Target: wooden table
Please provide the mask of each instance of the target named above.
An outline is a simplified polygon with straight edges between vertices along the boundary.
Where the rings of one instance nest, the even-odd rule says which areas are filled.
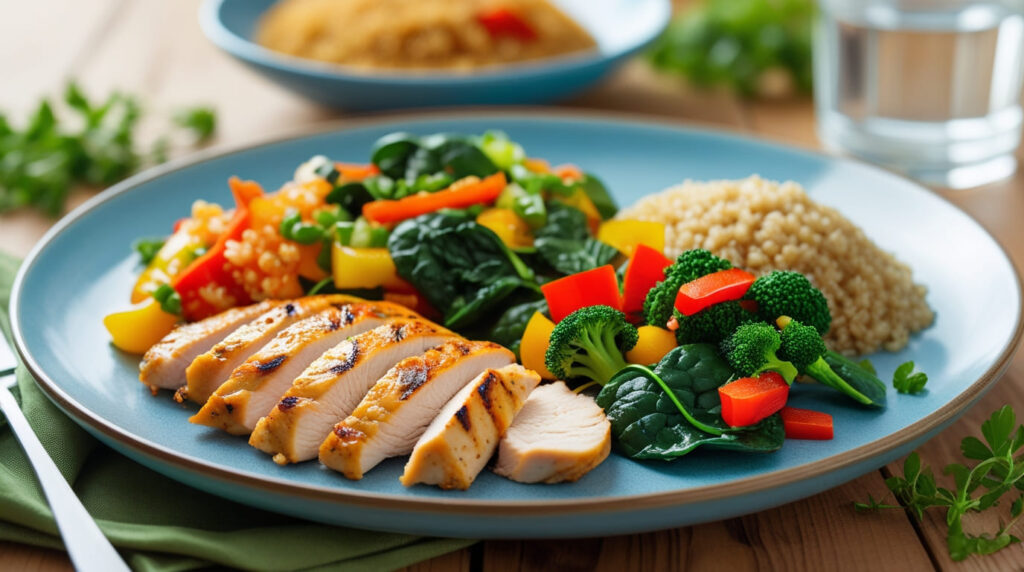
[[[89,93],[101,96],[116,88],[143,96],[151,110],[159,114],[178,106],[206,103],[217,106],[220,122],[216,145],[235,145],[261,140],[348,116],[308,103],[258,76],[221,53],[202,37],[196,21],[197,1],[133,2],[126,0],[35,0],[6,4],[0,23],[0,108],[13,118],[25,117],[42,95],[59,95],[66,78],[77,78]],[[763,569],[893,569],[993,570],[1022,569],[1024,544],[991,556],[953,563],[946,554],[944,522],[934,512],[919,523],[901,511],[864,515],[854,513],[852,502],[886,495],[883,479],[892,473],[888,466],[835,489],[775,509],[725,521],[646,534],[567,541],[491,541],[414,566],[416,570],[485,570],[493,572],[544,568],[564,570]],[[678,123],[702,123],[807,147],[817,147],[811,102],[804,100],[781,102],[744,102],[723,93],[701,93],[652,75],[641,62],[634,62],[595,90],[567,105],[656,115]],[[1018,220],[1024,209],[1024,174],[1007,182],[978,190],[941,193],[980,221],[1007,249],[1018,268],[1024,267],[1024,227]],[[1024,416],[1024,352],[1018,356],[1003,379],[964,417],[921,449],[924,461],[938,468],[959,459],[959,439],[975,431],[990,412],[1009,402]],[[31,212],[0,215],[0,248],[23,256],[53,221]],[[64,553],[0,542],[0,570],[61,570],[71,567]],[[994,530],[997,524],[987,516],[970,520],[982,530]],[[72,195],[72,206],[91,194],[80,189]]]

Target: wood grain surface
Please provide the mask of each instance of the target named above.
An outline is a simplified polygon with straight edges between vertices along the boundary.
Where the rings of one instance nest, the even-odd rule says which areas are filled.
[[[24,117],[42,96],[58,96],[67,78],[76,78],[90,94],[104,94],[116,89],[140,95],[157,117],[178,106],[202,103],[217,107],[220,123],[215,145],[239,145],[349,117],[302,100],[231,60],[203,38],[196,21],[198,0],[168,2],[116,0],[6,2],[0,24],[0,109],[12,117]],[[616,571],[689,570],[928,570],[1020,570],[1024,564],[1024,547],[1017,545],[996,555],[953,563],[946,554],[944,521],[933,512],[920,524],[901,511],[864,515],[853,512],[852,502],[886,495],[883,479],[896,469],[896,464],[815,496],[760,513],[709,524],[638,535],[563,541],[491,541],[408,568],[415,571],[481,570],[499,572],[526,570],[597,570]],[[725,93],[696,91],[673,79],[656,76],[641,62],[633,62],[595,89],[566,105],[647,114],[678,122],[701,123],[810,148],[818,148],[811,101],[743,102]],[[940,193],[969,213],[998,238],[1019,268],[1024,268],[1024,175],[983,189]],[[1016,357],[1003,379],[959,421],[921,448],[922,460],[938,468],[959,460],[959,440],[976,432],[982,420],[1005,403],[1024,413],[1024,355]],[[54,221],[28,211],[0,216],[0,249],[23,256]],[[71,569],[62,552],[0,542],[0,570],[49,571]],[[96,190],[77,189],[69,206],[80,203]],[[972,525],[991,530],[997,523],[987,517],[970,521]],[[142,139],[154,136],[155,127],[144,125]]]

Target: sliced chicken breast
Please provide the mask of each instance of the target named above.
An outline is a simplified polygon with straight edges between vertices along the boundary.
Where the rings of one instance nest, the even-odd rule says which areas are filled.
[[[272,410],[258,422],[250,437],[249,444],[273,456],[278,464],[296,463],[316,458],[320,444],[335,424],[349,416],[369,390],[390,368],[403,359],[420,354],[458,335],[426,320],[412,319],[398,319],[343,341],[317,359],[300,375]]]
[[[499,369],[487,369],[457,393],[444,407],[418,440],[400,478],[403,485],[408,486],[420,483],[437,485],[444,489],[467,489],[492,456],[499,442],[530,393],[540,382],[539,374],[514,363]]]
[[[476,342],[455,339],[429,350],[422,355],[402,360],[374,385],[349,417],[337,424],[320,446],[319,457],[322,463],[352,479],[361,479],[364,473],[386,458],[410,453],[415,443],[445,403],[482,371],[488,368],[499,368],[515,362],[512,352],[492,342]]]
[[[233,332],[206,352],[197,357],[186,370],[187,385],[178,391],[176,398],[180,403],[186,398],[200,404],[204,404],[211,394],[231,375],[232,371],[265,345],[279,332],[294,323],[333,305],[341,305],[365,301],[351,296],[340,295],[326,295],[301,298],[274,308]]]
[[[610,424],[601,408],[589,397],[573,393],[561,381],[539,387],[532,392],[499,444],[495,473],[523,483],[554,483],[575,481],[600,464],[609,455],[611,443]]]
[[[139,379],[155,393],[159,389],[177,389],[186,384],[186,369],[193,360],[220,342],[238,328],[283,303],[278,301],[266,301],[244,307],[231,309],[197,322],[186,324],[176,328],[146,352],[141,362]]]
[[[218,428],[239,435],[248,435],[262,416],[266,415],[301,372],[314,360],[326,351],[346,338],[377,327],[394,318],[412,318],[416,315],[402,306],[385,302],[364,302],[346,305],[332,306],[281,331],[276,337],[234,370],[229,378],[210,397],[197,414],[190,418],[190,422]]]

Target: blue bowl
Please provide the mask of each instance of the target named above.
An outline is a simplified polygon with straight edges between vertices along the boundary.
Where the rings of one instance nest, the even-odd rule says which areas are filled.
[[[554,0],[556,4],[591,33],[598,45],[596,49],[577,56],[556,57],[536,62],[489,67],[470,73],[370,71],[290,56],[264,48],[251,40],[258,20],[275,0],[204,0],[200,10],[200,25],[209,39],[225,51],[281,85],[306,97],[329,106],[355,110],[377,110],[410,107],[511,104],[539,104],[568,97],[595,83],[623,61],[652,42],[666,26],[672,13],[669,0]]]

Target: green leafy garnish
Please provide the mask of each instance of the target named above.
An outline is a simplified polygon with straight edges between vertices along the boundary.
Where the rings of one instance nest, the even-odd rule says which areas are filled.
[[[895,370],[893,378],[893,385],[899,393],[910,394],[916,394],[922,392],[928,380],[927,374],[920,372],[914,372],[915,366],[914,361],[909,361],[902,364]]]
[[[1020,494],[1010,503],[1009,520],[1002,523],[994,533],[970,534],[963,529],[963,517],[969,513],[983,511],[995,507],[1006,493],[1024,491],[1024,456],[1019,453],[1024,444],[1024,425],[1017,425],[1014,411],[1008,404],[992,414],[980,427],[984,441],[971,435],[961,440],[961,452],[966,458],[977,462],[965,464],[956,463],[946,466],[942,473],[953,478],[955,487],[951,489],[939,486],[930,467],[922,465],[920,457],[915,451],[904,461],[903,476],[895,475],[885,480],[887,487],[903,506],[884,504],[869,497],[868,503],[854,503],[857,510],[874,510],[886,508],[905,508],[921,519],[926,509],[944,508],[948,527],[947,544],[950,557],[957,562],[973,555],[991,554],[1021,540],[1010,532],[1024,511],[1024,495]]]
[[[212,137],[216,129],[216,114],[215,110],[209,107],[199,106],[180,110],[172,117],[175,124],[192,132],[198,142],[206,142]]]
[[[776,96],[797,90],[809,93],[812,85],[811,28],[815,5],[809,0],[706,0],[676,18],[648,55],[654,66],[662,70],[684,76],[696,86],[725,86],[745,96],[762,95]]]
[[[22,208],[35,208],[51,216],[57,216],[62,212],[70,188],[75,185],[108,186],[128,176],[149,162],[161,162],[167,159],[170,143],[166,137],[157,138],[149,155],[139,152],[135,139],[135,131],[141,116],[141,107],[136,98],[115,92],[101,103],[90,101],[75,83],[69,83],[62,98],[68,113],[59,114],[48,99],[43,99],[21,129],[15,128],[0,114],[0,188],[0,212]],[[211,136],[215,125],[213,111],[205,108],[200,114],[193,110],[182,117],[202,140]]]
[[[140,256],[140,261],[143,266],[148,266],[152,261],[163,246],[166,241],[162,238],[140,238],[133,243],[133,248]]]
[[[159,302],[163,311],[171,314],[182,315],[182,301],[179,294],[169,284],[161,284],[157,289],[153,291],[152,295],[155,300]]]

